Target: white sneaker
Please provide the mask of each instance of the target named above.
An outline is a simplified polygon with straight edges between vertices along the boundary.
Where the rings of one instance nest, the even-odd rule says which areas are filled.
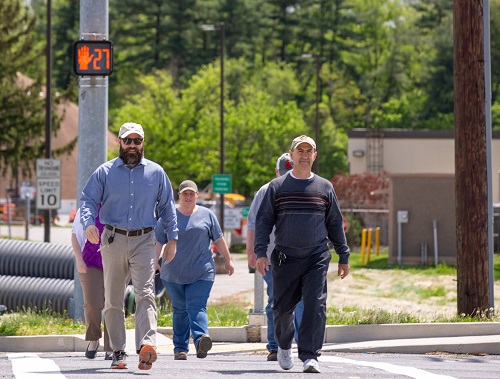
[[[281,368],[285,370],[289,370],[294,366],[291,349],[282,349],[278,347],[278,352],[277,356],[278,358],[278,362]]]
[[[304,362],[303,371],[303,372],[310,373],[319,373],[321,372],[317,360],[313,359],[308,359]]]

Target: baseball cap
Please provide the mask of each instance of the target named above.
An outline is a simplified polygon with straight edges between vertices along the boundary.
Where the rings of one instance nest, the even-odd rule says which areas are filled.
[[[302,143],[306,143],[310,145],[315,151],[316,149],[316,145],[315,141],[311,138],[305,135],[300,135],[302,136],[297,137],[292,141],[291,150],[294,150],[295,147]]]
[[[131,134],[137,134],[144,138],[144,133],[143,129],[141,125],[136,123],[128,122],[129,123],[124,123],[120,128],[118,136],[120,138],[124,138]]]
[[[280,176],[286,174],[289,170],[293,169],[293,163],[289,154],[290,153],[283,153],[278,159],[276,164],[276,168],[278,171]]]
[[[196,183],[190,180],[186,180],[182,182],[179,187],[179,193],[181,193],[187,190],[192,190],[190,191],[198,192],[198,189]]]

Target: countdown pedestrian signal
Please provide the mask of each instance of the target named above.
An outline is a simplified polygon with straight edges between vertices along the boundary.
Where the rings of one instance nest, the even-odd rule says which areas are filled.
[[[73,69],[76,74],[82,76],[108,76],[112,74],[113,70],[113,44],[111,41],[103,40],[99,41],[93,40],[78,40],[73,43]]]

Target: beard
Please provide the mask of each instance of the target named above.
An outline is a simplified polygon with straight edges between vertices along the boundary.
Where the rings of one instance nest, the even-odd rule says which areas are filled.
[[[143,156],[143,148],[141,147],[128,148],[124,149],[120,144],[119,158],[120,157],[126,165],[131,166],[136,166],[139,162],[140,160]]]

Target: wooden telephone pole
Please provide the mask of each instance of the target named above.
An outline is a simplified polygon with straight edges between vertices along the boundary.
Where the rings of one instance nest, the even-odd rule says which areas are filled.
[[[485,103],[488,95],[485,90],[485,55],[483,13],[485,0],[455,0],[453,13],[454,19],[454,52],[455,140],[456,222],[457,246],[457,291],[458,297],[457,306],[458,314],[475,315],[479,312],[489,311],[492,295],[488,276],[489,262],[488,223],[488,204],[487,135]]]

